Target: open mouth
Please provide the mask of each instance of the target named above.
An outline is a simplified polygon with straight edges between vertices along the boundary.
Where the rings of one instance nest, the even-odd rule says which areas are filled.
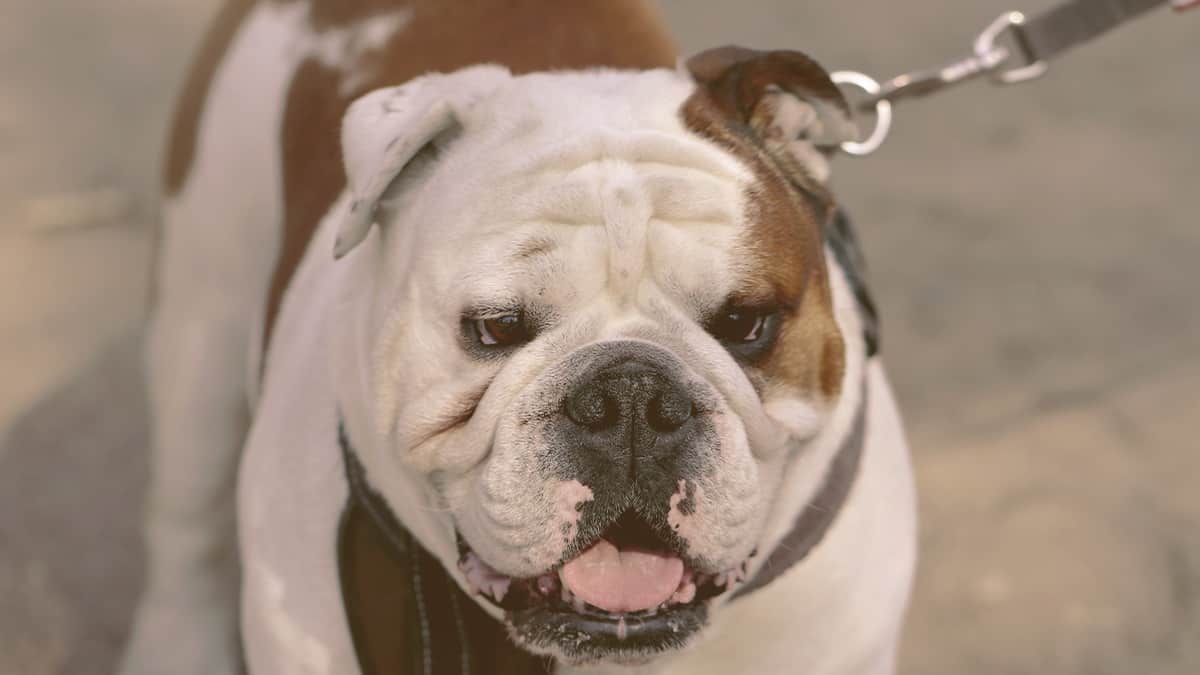
[[[556,649],[576,661],[625,655],[631,658],[680,647],[706,623],[709,602],[728,592],[744,579],[748,560],[722,573],[706,573],[695,570],[633,510],[627,512],[579,553],[534,578],[512,578],[497,572],[461,541],[459,566],[471,590],[506,611],[506,619],[516,636],[531,646]]]

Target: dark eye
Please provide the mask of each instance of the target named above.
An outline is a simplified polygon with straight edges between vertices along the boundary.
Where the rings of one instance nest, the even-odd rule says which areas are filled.
[[[773,309],[767,309],[733,306],[722,309],[705,324],[706,330],[736,356],[747,358],[752,358],[767,350],[771,346],[778,331],[779,319],[779,312]]]
[[[719,340],[725,342],[753,342],[761,337],[767,320],[767,314],[755,309],[725,309],[710,321],[707,327],[708,331]]]
[[[473,319],[473,327],[480,344],[489,347],[498,347],[511,346],[529,341],[529,332],[526,325],[523,314],[507,314],[501,316],[483,319]]]

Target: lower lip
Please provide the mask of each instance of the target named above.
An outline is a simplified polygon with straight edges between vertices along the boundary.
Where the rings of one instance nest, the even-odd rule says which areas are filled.
[[[680,648],[705,625],[707,618],[707,603],[699,602],[657,610],[655,613],[639,613],[620,615],[605,615],[546,607],[539,607],[508,612],[505,617],[518,638],[533,646],[551,647],[565,652],[568,658],[583,660],[606,658],[621,654],[640,655]]]

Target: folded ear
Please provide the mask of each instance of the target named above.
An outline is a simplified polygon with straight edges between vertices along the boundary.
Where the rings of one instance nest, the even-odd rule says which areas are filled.
[[[499,80],[509,77],[508,70],[497,66],[480,66],[445,75],[437,74],[414,79],[401,86],[376,90],[361,97],[350,105],[343,119],[342,132],[343,159],[350,199],[346,212],[342,214],[334,251],[335,258],[341,258],[364,240],[377,217],[381,200],[421,152],[440,140],[452,137],[461,127],[461,116],[472,104],[492,90]]]
[[[686,67],[697,84],[705,88],[711,100],[730,120],[749,126],[767,145],[774,145],[791,153],[821,181],[827,180],[829,172],[828,163],[822,150],[858,138],[850,107],[840,90],[823,68],[808,56],[796,51],[760,51],[734,46],[725,46],[701,52],[687,60]]]

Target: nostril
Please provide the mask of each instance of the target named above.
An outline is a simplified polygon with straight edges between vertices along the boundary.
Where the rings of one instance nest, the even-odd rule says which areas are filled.
[[[566,403],[566,413],[569,418],[581,426],[596,429],[612,426],[617,420],[617,411],[615,402],[599,387],[591,386],[582,389],[568,399]]]
[[[646,411],[647,423],[655,430],[661,432],[675,431],[684,425],[694,414],[694,406],[692,400],[682,392],[673,387],[669,387],[650,401]]]

